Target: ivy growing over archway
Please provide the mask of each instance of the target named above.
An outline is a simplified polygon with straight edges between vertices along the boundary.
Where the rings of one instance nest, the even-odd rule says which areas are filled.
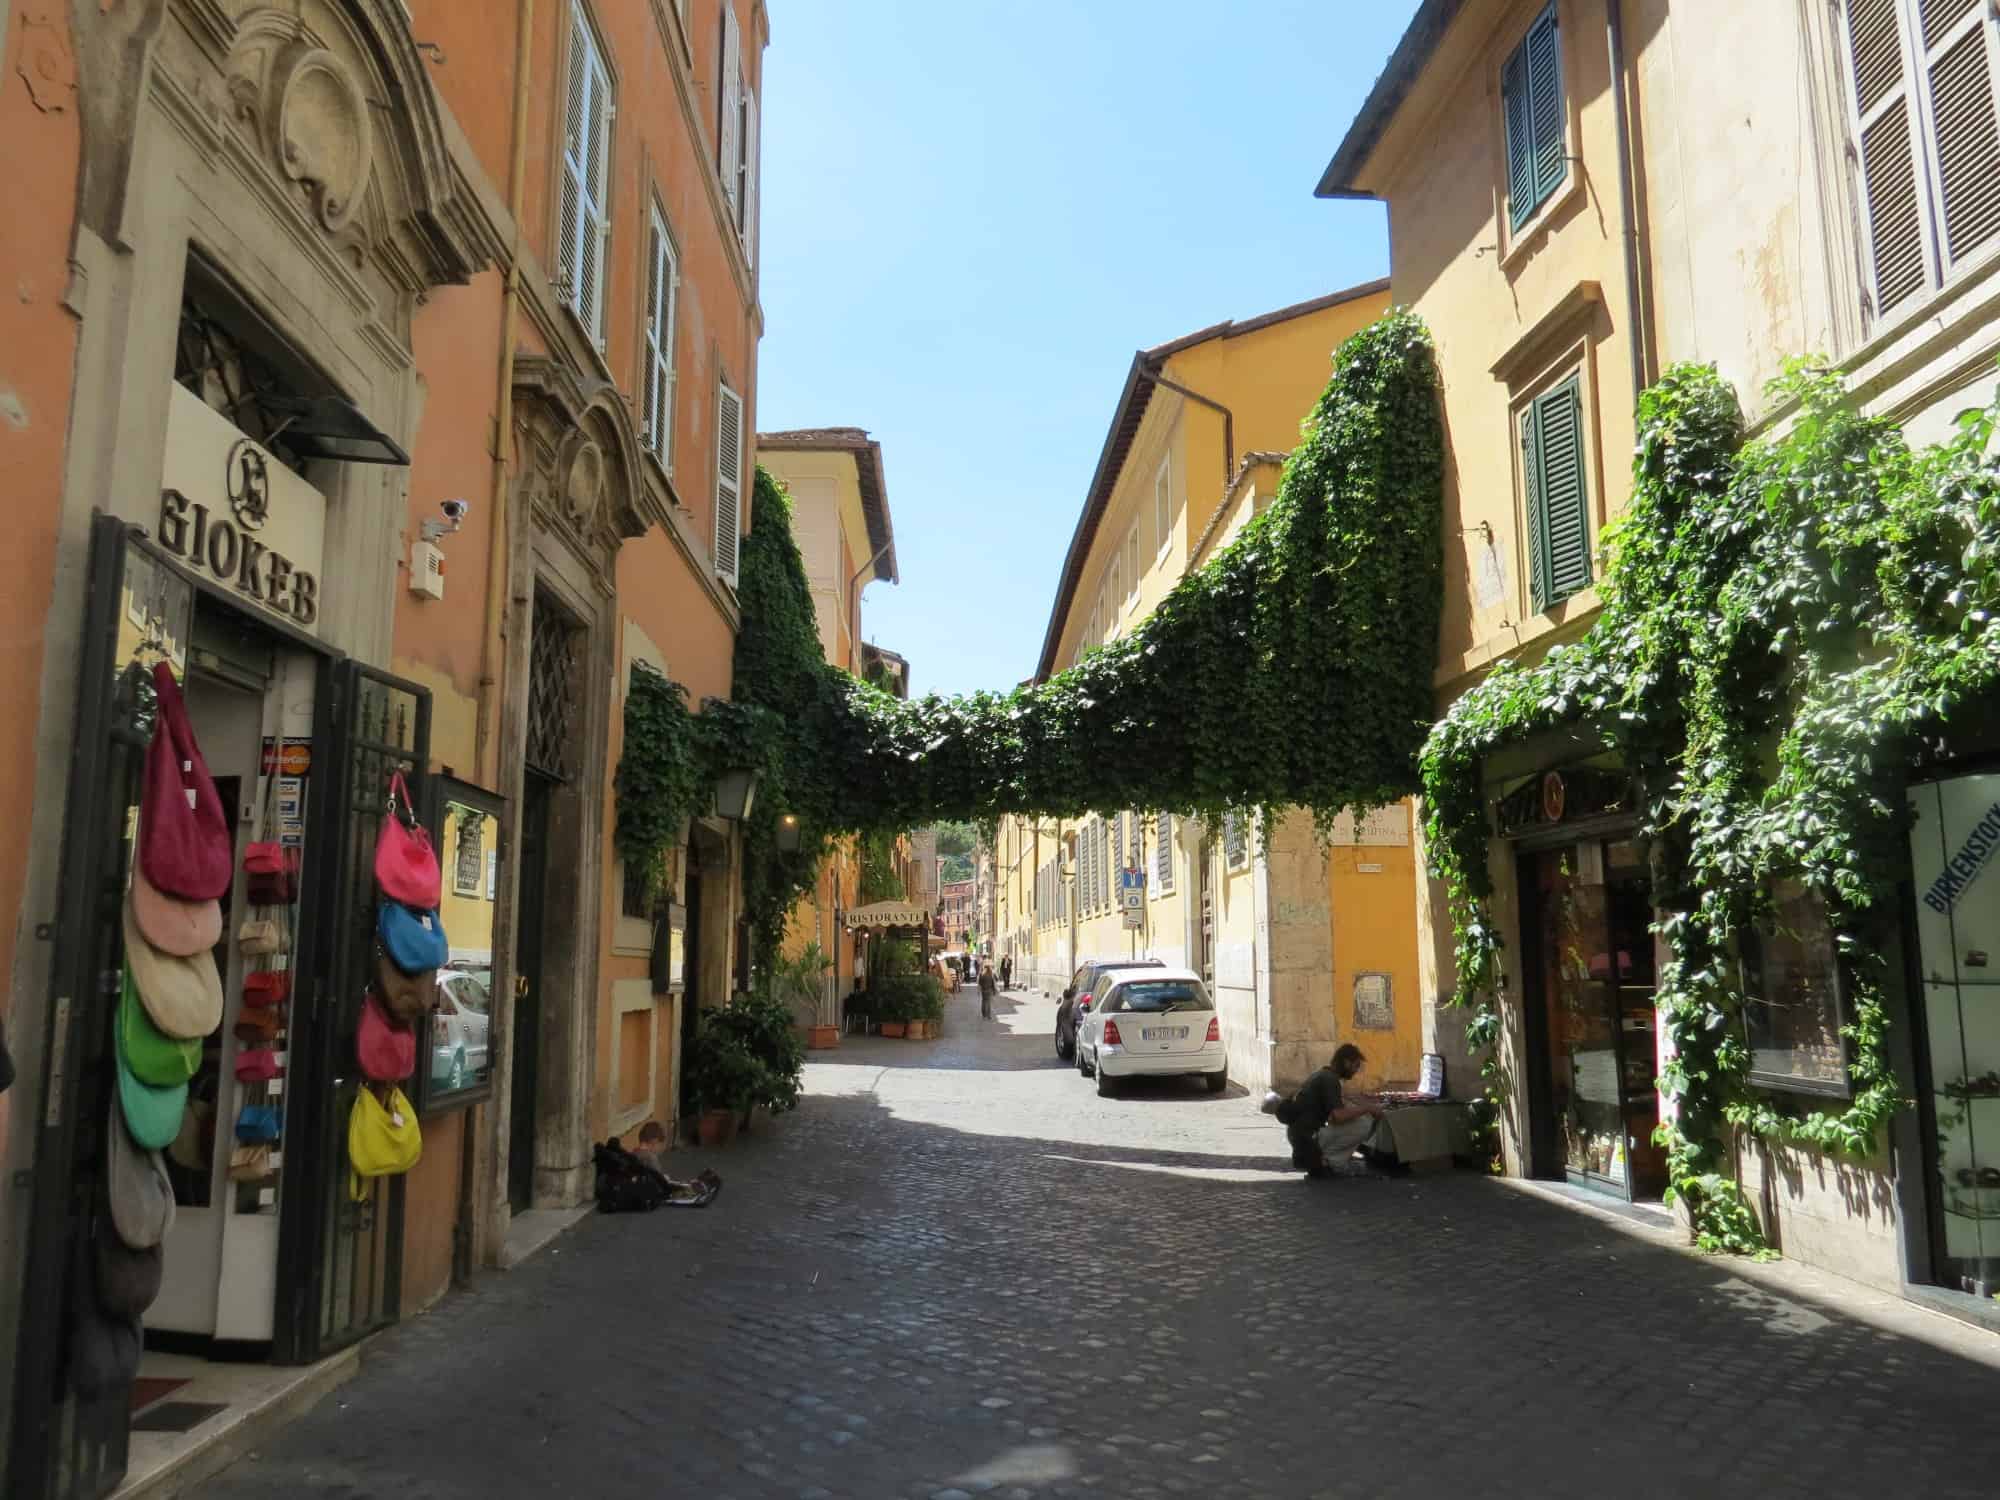
[[[1006,814],[1078,815],[1093,809],[1155,809],[1218,818],[1226,809],[1307,807],[1323,825],[1345,807],[1382,805],[1415,790],[1417,750],[1434,713],[1430,687],[1442,601],[1442,439],[1431,338],[1415,315],[1395,312],[1344,342],[1270,505],[1203,567],[1186,575],[1141,625],[1044,682],[1010,691],[903,701],[824,663],[785,492],[767,472],[757,473],[752,530],[744,539],[739,594],[743,610],[731,699],[762,711],[754,736],[767,781],[746,831],[746,905],[766,957],[836,838],[963,818],[988,823]],[[799,850],[776,848],[780,815],[798,819]],[[627,736],[627,760],[665,754],[643,734]],[[659,779],[621,769],[620,788]]]

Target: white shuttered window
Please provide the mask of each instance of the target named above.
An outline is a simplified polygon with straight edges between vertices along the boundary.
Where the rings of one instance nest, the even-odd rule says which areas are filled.
[[[655,204],[651,216],[647,266],[647,309],[642,436],[645,446],[671,475],[674,409],[676,314],[679,276],[676,254],[662,214]]]
[[[724,0],[722,8],[720,79],[721,83],[718,128],[718,168],[732,224],[740,223],[740,165],[742,157],[742,137],[741,36],[732,0]]]
[[[2000,20],[1986,0],[1850,0],[1845,9],[1851,116],[1860,179],[1870,314],[1879,319],[1918,294],[1941,286],[1971,255],[2000,239],[2000,103],[1996,103],[1996,59],[2000,59]]]
[[[564,298],[600,351],[605,347],[605,301],[606,259],[610,234],[609,172],[614,101],[608,70],[591,26],[580,5],[573,5],[566,95],[562,182],[556,260]]]
[[[1174,889],[1174,867],[1173,850],[1174,818],[1171,813],[1162,812],[1158,815],[1155,866],[1155,895],[1169,895]]]
[[[717,479],[715,500],[714,553],[716,573],[734,585],[738,576],[740,541],[740,518],[743,475],[743,410],[741,398],[726,385],[718,385]]]

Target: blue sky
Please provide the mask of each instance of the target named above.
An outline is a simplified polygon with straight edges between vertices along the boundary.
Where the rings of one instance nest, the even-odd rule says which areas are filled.
[[[1312,187],[1415,8],[1415,0],[1058,0],[1035,7],[966,0],[774,0],[762,102],[762,291],[767,323],[760,359],[759,428],[861,425],[882,441],[902,582],[872,584],[864,599],[864,635],[911,658],[917,691],[1005,688],[1033,673],[1065,550],[1133,351],[1229,317],[1247,317],[1387,273],[1387,237],[1382,207],[1315,200]]]

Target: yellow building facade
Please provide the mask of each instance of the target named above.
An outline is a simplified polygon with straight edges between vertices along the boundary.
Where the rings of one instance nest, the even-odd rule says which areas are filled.
[[[1440,715],[1499,659],[1535,660],[1597,619],[1605,533],[1628,505],[1636,394],[1677,361],[1711,362],[1736,388],[1753,433],[1785,422],[1792,409],[1765,384],[1800,356],[1827,360],[1861,410],[1897,420],[1913,446],[1947,437],[1958,412],[1991,398],[2000,315],[2000,12],[1978,0],[1874,0],[1842,6],[1740,5],[1723,0],[1424,0],[1318,184],[1320,196],[1376,198],[1388,205],[1393,298],[1424,317],[1436,341],[1447,446],[1443,503],[1447,594],[1434,681]],[[1629,775],[1590,733],[1554,733],[1489,758],[1484,773],[1494,820],[1491,915],[1502,937],[1501,1140],[1507,1169],[1641,1200],[1659,1198],[1665,1166],[1650,1141],[1664,1052],[1652,1006],[1651,897]],[[1732,1162],[1769,1240],[1785,1254],[1888,1289],[1949,1287],[1970,1252],[1937,1163],[1945,1134],[1909,1108],[1870,1156],[1845,1158],[1743,1135]],[[1888,1030],[1897,1082],[1912,1101],[1986,1065],[1960,1037],[2000,1038],[1994,1008],[1912,976],[1938,968],[1925,934],[1906,925],[1902,941],[1923,967],[1893,974]],[[1950,799],[1988,796],[1986,745],[1966,738],[1910,772],[1913,822],[1951,831]],[[1454,987],[1450,913],[1420,867],[1416,872],[1423,994],[1445,996]],[[1433,1011],[1425,1026],[1460,1095],[1478,1089],[1458,1013]],[[1824,1102],[1752,1077],[1780,1111]],[[1617,1069],[1594,1067],[1592,1027],[1616,1038]],[[1616,992],[1607,1014],[1585,1015],[1591,989]],[[1574,545],[1560,558],[1550,544],[1552,517]],[[1577,1124],[1592,1106],[1623,1125]]]
[[[860,428],[835,427],[758,434],[760,462],[790,493],[793,529],[813,601],[826,661],[858,676],[866,667],[860,634],[861,595],[871,581],[899,582],[881,446]],[[802,1026],[838,1026],[840,997],[850,992],[865,961],[862,936],[843,931],[843,915],[856,904],[860,877],[859,851],[852,840],[843,840],[823,862],[814,896],[800,901],[791,912],[782,948],[786,958],[796,958],[815,941],[830,960],[818,1014],[798,1017]]]
[[[1229,1043],[1232,1078],[1250,1088],[1297,1084],[1343,1040],[1357,1041],[1370,1060],[1364,1077],[1383,1082],[1415,1078],[1421,1045],[1409,815],[1406,806],[1345,823],[1322,849],[1303,815],[1265,832],[1234,816],[1217,829],[1155,810],[1105,810],[1080,819],[1003,819],[994,845],[994,954],[1013,957],[1016,981],[1057,996],[1085,960],[1140,955],[1194,968],[1208,977]],[[1330,374],[1332,351],[1389,307],[1386,284],[1372,283],[1244,321],[1219,324],[1135,354],[1065,561],[1036,676],[1044,679],[1137,627],[1190,570],[1200,566],[1274,496],[1281,466]],[[1119,894],[1126,871],[1144,882],[1129,915]]]

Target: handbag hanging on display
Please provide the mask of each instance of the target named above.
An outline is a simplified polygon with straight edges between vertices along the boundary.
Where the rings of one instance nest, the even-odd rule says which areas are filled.
[[[272,969],[252,972],[244,975],[244,1005],[254,1008],[263,1008],[281,1005],[289,999],[291,988],[291,977],[289,971]]]
[[[357,1059],[365,1077],[375,1082],[398,1083],[409,1078],[415,1070],[416,1032],[411,1024],[399,1024],[390,1014],[381,998],[371,992],[364,997],[356,1038]]]
[[[275,799],[279,770],[275,758],[265,777],[265,790],[258,838],[246,847],[243,860],[246,879],[246,897],[253,906],[289,906],[298,898],[299,851],[283,844],[275,825]]]
[[[350,1163],[350,1196],[357,1202],[367,1197],[366,1179],[407,1173],[420,1159],[422,1142],[416,1114],[401,1090],[393,1085],[382,1086],[387,1100],[376,1098],[376,1084],[359,1087],[350,1116],[348,1140]]]
[[[445,967],[449,955],[448,941],[437,910],[414,909],[392,900],[379,903],[377,929],[381,947],[398,969],[408,974]]]
[[[392,773],[387,806],[380,830],[374,858],[374,873],[378,885],[392,901],[423,910],[435,909],[441,900],[441,871],[428,831],[419,822],[401,771]]]
[[[161,893],[187,901],[198,902],[218,899],[228,889],[233,873],[233,841],[225,812],[198,746],[171,666],[162,660],[153,669],[157,716],[144,767],[137,855],[150,881]]]
[[[284,1068],[278,1061],[276,1049],[266,1046],[250,1046],[239,1049],[234,1062],[235,1075],[239,1082],[260,1083],[283,1076]]]
[[[270,1144],[278,1141],[282,1133],[282,1117],[277,1107],[265,1104],[252,1104],[240,1108],[234,1130],[237,1140],[244,1144]]]
[[[254,917],[245,920],[237,931],[237,944],[240,952],[247,957],[261,957],[275,955],[283,949],[279,924],[269,917]]]
[[[124,956],[139,996],[155,1026],[168,1037],[191,1039],[206,1037],[219,1027],[223,1011],[222,979],[213,956],[207,952],[185,957],[170,955],[154,947],[139,930],[129,891],[122,908]]]
[[[378,948],[375,960],[375,992],[381,999],[390,1017],[402,1025],[413,1026],[434,1006],[436,994],[436,969],[428,969],[407,975]]]
[[[220,938],[222,917],[219,902],[213,899],[200,902],[183,901],[159,891],[147,878],[142,864],[134,860],[130,897],[135,922],[142,936],[157,950],[172,956],[191,957],[209,952]]]

